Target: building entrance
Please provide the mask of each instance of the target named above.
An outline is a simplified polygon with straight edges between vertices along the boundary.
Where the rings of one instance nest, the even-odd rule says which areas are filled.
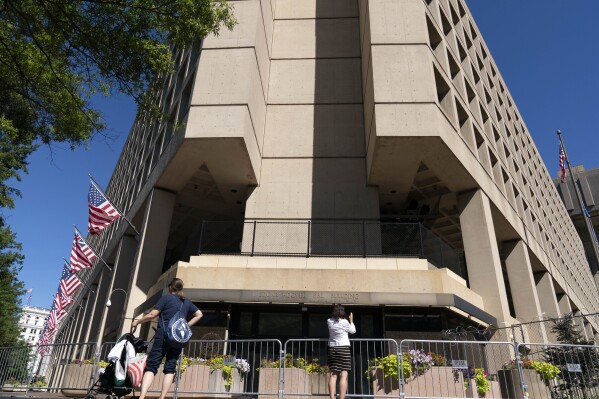
[[[283,343],[289,339],[308,338],[328,338],[328,331],[326,321],[330,316],[332,306],[288,305],[231,305],[229,335],[230,339],[278,339]],[[383,336],[382,315],[381,307],[346,306],[346,312],[353,312],[357,332],[351,338],[379,338]]]

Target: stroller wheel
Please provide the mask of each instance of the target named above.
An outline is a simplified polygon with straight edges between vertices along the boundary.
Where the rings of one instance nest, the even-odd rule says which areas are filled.
[[[91,394],[89,394],[85,396],[85,399],[95,399],[95,395]]]

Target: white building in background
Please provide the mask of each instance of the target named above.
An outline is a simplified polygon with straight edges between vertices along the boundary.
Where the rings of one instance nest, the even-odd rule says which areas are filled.
[[[50,313],[49,309],[27,306],[24,305],[22,315],[19,321],[20,336],[22,340],[31,345],[37,344],[45,323]]]

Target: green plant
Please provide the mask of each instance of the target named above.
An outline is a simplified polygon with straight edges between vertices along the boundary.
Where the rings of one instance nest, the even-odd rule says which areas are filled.
[[[549,362],[539,361],[533,361],[528,358],[524,356],[520,357],[522,368],[525,369],[531,369],[536,371],[542,379],[546,382],[558,376],[561,372],[559,367]],[[517,369],[517,363],[514,358],[510,362],[503,365],[503,369]]]
[[[383,370],[383,374],[386,379],[390,377],[397,381],[399,378],[398,372],[399,366],[399,360],[395,354],[392,354],[384,357],[378,357],[370,360],[368,369],[365,373],[366,378],[370,378],[370,371],[378,369]],[[404,379],[406,379],[410,377],[412,373],[412,367],[408,356],[404,355],[402,358],[402,367]]]
[[[206,365],[209,366],[212,371],[216,370],[220,370],[225,381],[224,385],[226,390],[229,391],[234,381],[234,373],[236,369],[242,376],[248,373],[250,369],[249,363],[244,359],[235,359],[235,357],[230,355],[226,355],[224,356],[217,356],[206,361]]]
[[[16,387],[20,385],[21,384],[18,380],[13,377],[8,378],[5,383],[7,385],[13,385],[11,386]]]
[[[562,372],[560,371],[559,367],[547,362],[537,361],[533,361],[531,364],[533,369],[540,375],[543,380],[547,382],[552,379],[553,379]]]
[[[477,391],[480,395],[484,395],[486,393],[490,391],[489,375],[483,368],[477,368],[474,370],[474,374],[473,378],[476,386]]]

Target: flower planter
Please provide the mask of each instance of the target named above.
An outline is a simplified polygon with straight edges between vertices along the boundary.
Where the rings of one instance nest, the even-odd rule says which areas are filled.
[[[47,386],[30,386],[29,389],[30,391],[35,392],[46,392],[47,390]]]
[[[211,370],[208,381],[208,391],[211,393],[226,393],[230,392],[230,395],[219,395],[219,397],[228,397],[239,396],[243,393],[244,389],[243,383],[244,381],[242,376],[238,369],[233,369],[233,382],[231,386],[225,386],[226,381],[223,375],[222,370],[216,369],[218,370]]]
[[[312,373],[307,375],[309,381],[311,393],[313,395],[323,396],[323,395],[327,396],[329,394],[328,385],[329,378],[329,374]]]
[[[307,373],[305,370],[296,368],[290,368],[286,369],[281,369],[281,373],[284,373],[285,383],[285,399],[305,399],[305,394],[311,394],[311,385],[308,384]],[[273,395],[278,395],[279,379],[279,368],[260,368],[259,373],[259,381],[258,392],[263,395],[258,395],[258,399],[272,399]]]
[[[405,396],[443,397],[463,398],[472,397],[472,389],[464,385],[463,373],[456,373],[457,381],[455,380],[453,367],[441,367],[433,366],[428,370],[412,376],[405,381]],[[377,369],[371,372],[372,386],[372,394],[375,396],[399,396],[399,382],[391,377],[384,378],[383,370]]]
[[[178,389],[178,397],[183,398],[192,398],[205,397],[207,396],[210,374],[210,367],[203,365],[189,365],[181,376]],[[164,374],[161,367],[159,369],[151,385],[147,394],[147,397],[159,397],[162,389],[162,385],[164,378]],[[174,383],[168,390],[172,392],[174,389]]]
[[[2,386],[2,391],[7,392],[25,392],[28,390],[28,386],[26,385],[18,385],[6,384]]]
[[[472,387],[471,389],[472,395],[468,397],[483,398],[492,398],[499,399],[504,397],[501,393],[498,381],[489,381],[490,387],[490,391],[486,393],[482,394],[478,393],[476,387],[474,380],[471,380]],[[512,399],[512,397],[509,398]]]
[[[95,375],[93,375],[96,371],[97,366],[92,364],[68,364],[64,366],[64,374],[62,380],[62,387],[61,391],[64,396],[73,397],[83,397],[86,395],[88,387],[93,384],[92,377],[95,378]]]
[[[498,380],[502,397],[508,397],[511,399],[526,399],[523,393],[519,373],[517,369],[498,370]],[[541,399],[551,399],[551,391],[535,370],[527,369],[523,369],[523,373],[524,381],[527,386],[527,391],[530,398]]]

